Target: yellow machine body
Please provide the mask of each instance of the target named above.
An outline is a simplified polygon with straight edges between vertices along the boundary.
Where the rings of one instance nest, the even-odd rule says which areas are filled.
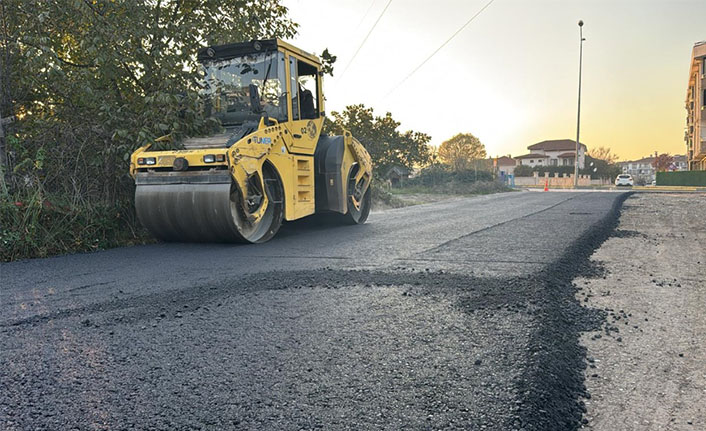
[[[219,241],[242,240],[249,242],[262,242],[270,238],[279,227],[276,217],[292,221],[312,214],[319,210],[354,215],[364,211],[362,219],[353,222],[364,222],[369,210],[369,185],[372,178],[372,162],[365,148],[349,133],[336,137],[320,136],[325,114],[319,59],[279,40],[268,40],[210,48],[201,52],[199,57],[216,56],[221,53],[226,56],[248,51],[250,45],[256,53],[269,47],[268,56],[277,50],[276,62],[285,64],[278,74],[285,77],[279,102],[286,100],[286,121],[263,116],[244,135],[229,145],[227,133],[220,138],[207,138],[201,148],[199,138],[186,149],[154,151],[149,145],[138,149],[131,155],[130,172],[137,184],[136,204],[141,221],[157,236],[167,240]],[[303,106],[294,106],[302,101],[301,87],[295,79],[297,66],[312,73],[316,83],[315,100],[316,112],[309,118],[301,118]],[[212,217],[215,224],[225,226],[223,232],[238,230],[234,235],[208,235],[208,222],[197,229],[191,228]],[[219,192],[207,201],[200,201],[203,194],[212,193],[217,188]],[[274,229],[256,229],[259,223],[272,223]],[[281,209],[281,215],[271,214],[275,206]],[[361,208],[366,195],[368,208]],[[257,231],[261,233],[249,235],[243,231]],[[297,98],[286,96],[299,93]]]

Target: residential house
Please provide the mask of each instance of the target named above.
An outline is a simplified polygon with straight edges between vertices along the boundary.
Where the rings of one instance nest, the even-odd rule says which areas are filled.
[[[686,104],[687,113],[685,139],[687,150],[686,156],[689,170],[706,170],[706,40],[695,44],[693,48],[687,89]]]
[[[576,141],[567,139],[561,140],[552,140],[544,141],[528,146],[529,154],[515,157],[518,165],[523,165],[532,167],[541,166],[574,166],[576,151]],[[583,169],[585,164],[585,157],[587,150],[586,145],[580,144],[579,149],[579,169]]]
[[[408,179],[410,175],[410,171],[406,167],[395,165],[390,168],[385,176],[385,177],[389,182],[390,186],[394,187],[398,187],[402,185],[404,181]]]
[[[497,162],[496,166],[498,173],[498,175],[503,178],[509,175],[514,175],[514,171],[516,164],[516,160],[509,156],[504,156],[496,158]]]

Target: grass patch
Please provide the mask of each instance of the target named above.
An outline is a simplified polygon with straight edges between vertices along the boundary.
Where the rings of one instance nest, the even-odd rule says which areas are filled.
[[[0,261],[9,261],[27,258],[35,258],[67,253],[82,252],[146,243],[154,241],[137,221],[132,201],[109,203],[97,203],[81,201],[70,201],[60,196],[44,196],[38,192],[31,195],[9,195],[0,200]]]
[[[504,184],[496,181],[478,181],[473,183],[457,182],[448,182],[431,186],[421,185],[414,185],[391,189],[390,193],[394,195],[419,194],[439,194],[460,195],[464,196],[488,194],[513,191]]]
[[[373,208],[377,209],[380,208],[399,208],[404,207],[410,204],[396,196],[392,193],[383,189],[380,185],[376,184],[371,184],[371,190],[372,196]]]

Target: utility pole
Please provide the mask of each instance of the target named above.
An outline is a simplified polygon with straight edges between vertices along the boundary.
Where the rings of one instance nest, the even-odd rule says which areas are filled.
[[[7,179],[9,175],[7,171],[9,167],[7,156],[7,152],[5,144],[5,137],[4,133],[5,125],[13,122],[16,117],[10,117],[2,118],[0,114],[0,194],[7,195],[8,193]]]
[[[2,114],[2,105],[4,101],[4,89],[2,80],[4,69],[4,64],[0,61],[0,194],[7,195],[8,191],[6,181],[6,170],[8,169],[7,156],[5,141],[4,124],[12,121],[9,119],[3,119]]]
[[[432,188],[434,188],[436,183],[436,164],[437,154],[435,151],[432,155]]]
[[[584,23],[581,19],[578,23],[580,30],[580,51],[579,74],[578,97],[577,123],[576,136],[576,151],[575,155],[574,178],[574,188],[577,188],[578,184],[579,160],[580,140],[579,142],[580,134],[580,119],[581,97],[582,64],[582,51],[583,43],[585,40],[582,35],[582,28]]]

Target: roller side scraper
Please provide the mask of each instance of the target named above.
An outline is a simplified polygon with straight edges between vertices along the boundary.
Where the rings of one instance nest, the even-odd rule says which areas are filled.
[[[367,219],[371,204],[372,162],[365,148],[347,131],[341,136],[322,135],[321,130],[325,119],[321,64],[318,58],[280,40],[270,39],[208,47],[199,51],[198,58],[204,73],[202,94],[207,115],[221,123],[220,131],[211,136],[184,139],[179,150],[154,150],[148,145],[138,149],[131,156],[130,173],[136,184],[135,201],[137,214],[142,224],[157,238],[167,241],[234,242],[257,243],[267,241],[275,235],[284,220],[291,221],[317,213],[337,213],[343,223],[362,224]]]

